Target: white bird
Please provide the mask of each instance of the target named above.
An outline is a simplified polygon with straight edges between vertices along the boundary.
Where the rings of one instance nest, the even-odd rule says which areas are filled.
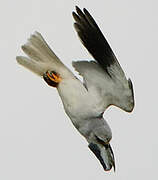
[[[76,9],[76,13],[73,11],[73,16],[75,20],[74,26],[82,43],[93,57],[96,60],[90,61],[77,61],[72,63],[73,66],[83,78],[83,82],[78,79],[60,60],[50,48],[39,32],[36,32],[32,35],[26,44],[21,47],[28,57],[17,56],[17,62],[43,78],[50,86],[56,87],[63,103],[65,111],[78,131],[85,137],[89,144],[90,150],[97,156],[105,171],[111,170],[112,166],[115,171],[115,163],[113,151],[109,143],[112,137],[112,133],[110,128],[103,116],[104,111],[111,105],[116,106],[127,112],[131,112],[134,107],[134,97],[132,83],[130,79],[127,79],[120,65],[107,41],[89,12],[84,8],[82,12],[77,6]]]

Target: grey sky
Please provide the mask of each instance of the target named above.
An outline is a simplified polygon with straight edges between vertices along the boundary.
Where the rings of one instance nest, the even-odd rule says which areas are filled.
[[[0,104],[1,108],[0,123],[0,179],[5,180],[43,180],[60,179],[113,180],[157,179],[158,145],[157,99],[158,99],[157,73],[158,57],[157,49],[158,45],[158,20],[157,22],[158,12],[157,10],[158,4],[156,0],[121,0],[117,1],[113,0],[102,0],[98,1],[94,0],[81,0],[75,1],[61,0],[29,0],[25,1],[17,0],[12,1],[6,0],[1,2],[0,13],[0,20],[1,24],[0,33],[0,44],[1,74],[0,79],[1,85]],[[111,126],[113,134],[113,138],[111,142],[116,158],[116,172],[104,172],[99,162],[87,147],[87,143],[83,137],[78,133],[67,116],[66,116],[56,90],[47,86],[43,80],[17,64],[15,59],[16,55],[23,54],[20,47],[35,30],[39,31],[47,41],[51,47],[66,65],[72,69],[71,64],[71,60],[88,59],[93,59],[81,44],[73,27],[73,22],[71,13],[76,5],[87,8],[93,16],[106,37],[119,60],[128,77],[132,79],[134,85],[136,105],[132,114],[126,113],[115,107],[111,107],[105,112],[104,116]]]

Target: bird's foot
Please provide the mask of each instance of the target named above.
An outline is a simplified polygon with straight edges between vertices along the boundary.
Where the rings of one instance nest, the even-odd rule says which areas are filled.
[[[49,72],[48,70],[47,72],[43,74],[43,77],[47,84],[53,87],[57,87],[61,80],[61,78],[58,73],[54,72],[56,71],[51,71]]]

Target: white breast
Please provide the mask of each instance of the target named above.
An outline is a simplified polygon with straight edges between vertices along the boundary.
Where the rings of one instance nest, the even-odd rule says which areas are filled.
[[[102,111],[101,106],[101,101],[94,96],[95,95],[90,94],[80,81],[77,79],[66,79],[59,84],[58,88],[58,92],[60,96],[64,106],[65,111],[72,121],[72,119],[86,119],[86,117],[95,116],[99,115]]]

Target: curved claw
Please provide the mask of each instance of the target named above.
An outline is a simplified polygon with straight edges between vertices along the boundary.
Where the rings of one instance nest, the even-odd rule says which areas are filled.
[[[54,71],[48,72],[48,71],[43,74],[43,78],[49,86],[56,87],[57,87],[59,83],[61,80],[60,76],[55,72]]]

